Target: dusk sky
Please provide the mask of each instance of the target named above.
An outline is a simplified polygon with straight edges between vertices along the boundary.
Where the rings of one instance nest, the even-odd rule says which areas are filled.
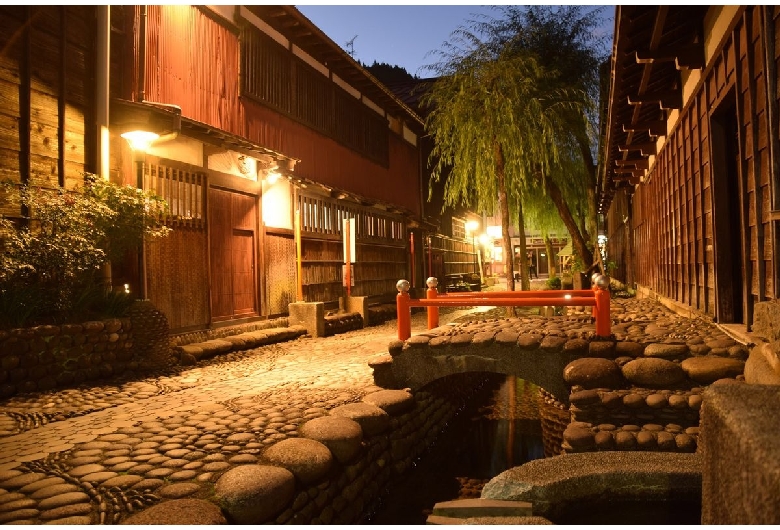
[[[428,52],[439,49],[444,42],[450,40],[452,32],[460,26],[466,25],[478,15],[498,16],[498,12],[485,5],[295,5],[299,10],[344,50],[348,51],[347,42],[353,39],[354,59],[370,66],[374,61],[404,67],[410,74],[425,77],[433,76],[431,72],[421,68],[434,62],[438,58]],[[614,8],[608,5],[603,14],[604,18],[613,18]],[[611,19],[608,23],[610,34],[612,25]]]

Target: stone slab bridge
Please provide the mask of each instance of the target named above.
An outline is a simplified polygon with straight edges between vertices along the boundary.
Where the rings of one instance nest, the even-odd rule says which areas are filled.
[[[614,353],[615,341],[596,337],[595,328],[588,316],[577,319],[514,318],[489,320],[442,326],[421,332],[403,341],[399,340],[389,343],[389,355],[382,356],[371,363],[376,384],[388,388],[409,388],[414,391],[435,380],[452,374],[470,372],[489,372],[517,376],[543,388],[563,404],[569,404],[569,389],[563,377],[565,367],[574,360],[583,357],[605,357],[604,349]]]

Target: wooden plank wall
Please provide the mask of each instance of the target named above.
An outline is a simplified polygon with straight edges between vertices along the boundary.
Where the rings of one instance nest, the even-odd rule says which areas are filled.
[[[83,184],[83,172],[94,170],[94,131],[90,124],[94,123],[94,53],[92,48],[95,37],[95,8],[90,6],[5,6],[0,7],[0,124],[0,179],[18,183],[46,187],[64,186],[70,189]],[[19,206],[0,212],[9,215],[20,215]]]
[[[209,308],[208,287],[209,283],[207,254],[208,248],[206,232],[205,228],[178,226],[165,238],[147,244],[147,270],[155,272],[147,277],[148,296],[155,306],[167,316],[171,330],[176,331],[206,327],[209,323]]]
[[[266,267],[265,277],[266,285],[266,301],[264,309],[268,316],[280,315],[288,313],[288,305],[296,300],[296,259],[295,242],[292,234],[287,235],[275,234],[266,234],[265,241]]]
[[[767,102],[761,13],[758,7],[749,7],[720,52],[703,74],[704,81],[682,111],[677,125],[660,152],[646,182],[637,187],[633,203],[634,251],[637,283],[652,289],[657,293],[710,315],[715,316],[716,281],[714,248],[715,244],[712,175],[712,157],[710,151],[710,113],[729,90],[736,89],[741,160],[740,177],[744,185],[740,197],[730,197],[731,201],[743,201],[745,209],[742,239],[746,242],[744,276],[748,300],[747,324],[752,320],[752,305],[757,301],[775,298],[774,272],[777,266],[775,255],[777,247],[772,237],[771,216],[772,193],[768,135]],[[610,209],[609,221],[612,226],[617,223],[621,203],[617,201]],[[620,239],[608,242],[612,253],[619,254]],[[775,49],[775,66],[780,60]],[[776,16],[772,24],[779,25]]]
[[[475,249],[471,241],[462,240],[439,235],[431,235],[424,251],[427,259],[428,253],[428,244],[432,253],[438,253],[443,255],[444,275],[463,273],[478,272],[478,264],[475,268]],[[440,283],[444,278],[439,278]]]
[[[201,328],[210,323],[209,296],[208,245],[205,210],[205,191],[207,183],[206,173],[180,167],[178,163],[167,161],[163,163],[155,157],[149,157],[144,169],[144,188],[155,192],[169,203],[171,211],[165,222],[173,230],[167,237],[147,243],[147,297],[168,317],[170,329],[178,331]]]
[[[304,299],[308,301],[337,302],[339,297],[346,294],[343,278],[342,267],[345,259],[343,245],[343,220],[355,218],[355,258],[353,284],[349,293],[354,296],[378,296],[396,292],[395,285],[398,280],[408,276],[409,251],[405,226],[399,217],[381,213],[376,210],[323,197],[304,195],[298,195],[298,207],[301,213],[302,251],[302,278]]]

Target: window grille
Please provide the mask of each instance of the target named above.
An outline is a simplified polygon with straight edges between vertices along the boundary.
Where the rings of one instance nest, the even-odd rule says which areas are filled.
[[[153,192],[166,201],[168,208],[168,213],[164,220],[166,224],[178,224],[186,226],[203,227],[205,219],[204,209],[205,173],[184,170],[156,164],[148,164],[144,173],[144,189]]]
[[[298,208],[301,219],[301,231],[310,234],[322,234],[342,236],[343,223],[345,219],[354,218],[356,227],[356,237],[360,239],[390,242],[405,242],[406,233],[404,223],[400,219],[389,216],[382,215],[359,206],[347,206],[330,199],[313,197],[301,194],[298,198]]]
[[[360,154],[385,167],[389,166],[389,129],[388,120],[380,115],[297,57],[290,51],[254,27],[248,25],[242,30],[241,65],[242,95],[275,109],[328,136]]]
[[[465,221],[464,219],[452,218],[452,237],[456,239],[466,239]]]

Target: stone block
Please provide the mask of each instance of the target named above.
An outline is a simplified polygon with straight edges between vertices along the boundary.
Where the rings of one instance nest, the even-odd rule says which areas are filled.
[[[754,320],[752,330],[755,333],[761,335],[771,342],[780,340],[780,300],[769,301],[756,303],[754,307]]]
[[[325,337],[325,314],[323,302],[295,302],[288,305],[290,325],[302,325],[312,337]]]
[[[701,426],[699,440],[699,452],[703,455],[702,470],[702,525],[720,524],[737,525],[776,524],[780,521],[780,506],[777,502],[776,494],[780,489],[780,447],[776,442],[776,434],[780,428],[777,411],[780,406],[780,393],[777,386],[741,384],[713,385],[705,391],[701,417]],[[735,473],[735,462],[738,466]]]
[[[350,296],[341,302],[344,308],[347,313],[358,313],[362,316],[363,327],[368,327],[371,323],[368,321],[370,320],[368,306],[368,297],[364,296]]]

